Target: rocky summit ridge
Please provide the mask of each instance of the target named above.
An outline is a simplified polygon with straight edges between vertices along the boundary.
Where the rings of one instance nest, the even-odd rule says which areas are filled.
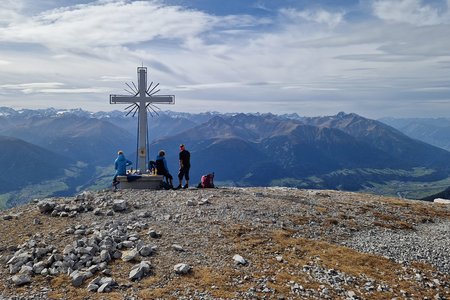
[[[0,212],[0,299],[283,299],[450,299],[450,205],[407,200],[363,194],[323,190],[275,188],[242,188],[196,189],[167,191],[130,190],[87,192],[68,198],[48,198]]]

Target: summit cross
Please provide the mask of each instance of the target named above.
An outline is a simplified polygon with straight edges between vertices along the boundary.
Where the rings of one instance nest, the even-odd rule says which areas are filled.
[[[134,95],[110,95],[110,104],[131,104],[128,108],[133,106],[132,110],[127,115],[136,107],[138,111],[138,137],[137,155],[138,159],[136,167],[141,173],[145,173],[149,157],[148,134],[148,121],[147,110],[150,104],[173,104],[175,100],[175,96],[171,95],[161,95],[155,96],[155,94],[161,90],[154,91],[160,83],[157,84],[151,89],[153,82],[147,87],[147,67],[137,67],[138,81],[138,88],[133,84],[135,89],[131,88],[131,86],[127,84],[135,93]]]

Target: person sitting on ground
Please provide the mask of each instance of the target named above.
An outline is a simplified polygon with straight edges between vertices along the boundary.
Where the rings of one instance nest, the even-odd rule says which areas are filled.
[[[115,174],[113,178],[113,185],[115,188],[116,189],[119,182],[117,180],[117,176],[125,176],[126,174],[126,167],[133,164],[132,163],[132,162],[126,158],[122,150],[118,151],[118,155],[115,161],[115,170],[116,170]]]
[[[155,162],[156,165],[157,175],[162,175],[165,177],[166,183],[168,183],[171,189],[173,186],[173,178],[168,169],[167,164],[165,157],[165,152],[164,150],[160,150]]]
[[[185,145],[181,143],[180,147],[180,151],[179,156],[180,167],[178,175],[179,183],[177,189],[184,188],[182,189],[186,189],[188,188],[189,180],[190,160],[190,152],[185,149]],[[183,177],[185,177],[186,183],[182,188],[182,181]]]

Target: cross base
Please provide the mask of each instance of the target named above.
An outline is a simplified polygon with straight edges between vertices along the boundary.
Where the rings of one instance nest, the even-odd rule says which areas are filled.
[[[162,188],[161,186],[162,186],[164,176],[160,175],[150,175],[144,174],[140,176],[142,177],[136,179],[132,181],[128,181],[127,176],[119,176],[117,177],[117,181],[119,181],[119,186],[117,186],[121,189],[145,189],[158,190]]]

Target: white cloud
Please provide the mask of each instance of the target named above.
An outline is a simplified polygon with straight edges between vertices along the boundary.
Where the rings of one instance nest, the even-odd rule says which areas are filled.
[[[331,12],[323,9],[311,10],[304,10],[300,11],[295,9],[282,9],[280,12],[282,16],[286,17],[294,21],[299,19],[303,19],[307,21],[326,25],[329,27],[335,27],[343,21],[344,17],[344,12]]]
[[[23,7],[23,5],[22,1],[18,0],[4,0],[0,1],[0,26],[7,24],[11,22],[16,22],[22,19],[20,12]]]
[[[64,83],[56,82],[38,82],[34,83],[10,84],[0,85],[0,91],[19,91],[25,94],[50,93],[54,94],[57,93],[63,94],[67,94],[74,93],[72,94],[87,93],[107,93],[108,89],[100,87],[78,88],[62,88],[66,85]]]
[[[104,75],[103,77],[102,75],[100,81],[109,82],[124,82],[133,80],[135,79],[128,76],[110,76]]]
[[[164,6],[156,1],[144,2],[115,1],[106,3],[100,2],[57,9],[45,12],[24,22],[12,23],[8,26],[0,29],[0,40],[10,42],[29,42],[41,44],[51,49],[84,50],[88,47],[98,47],[115,46],[145,42],[159,38],[186,41],[213,26],[214,18],[197,11],[187,11],[175,6]]]
[[[297,112],[304,114],[331,114],[341,110],[380,116],[390,109],[390,101],[395,101],[400,112],[402,105],[410,105],[402,100],[420,98],[412,89],[420,90],[421,104],[429,93],[435,100],[448,99],[448,83],[442,83],[442,78],[450,78],[449,58],[450,40],[447,25],[418,26],[387,18],[387,12],[380,13],[380,17],[354,21],[346,11],[337,9],[327,11],[316,5],[316,9],[281,9],[278,15],[272,19],[235,15],[222,17],[176,6],[167,6],[158,1],[98,1],[92,3],[67,7],[49,11],[44,10],[38,15],[29,17],[27,23],[11,22],[7,27],[0,27],[0,59],[2,83],[10,83],[0,87],[0,101],[9,101],[11,94],[18,94],[17,101],[32,99],[34,105],[54,104],[97,110],[107,110],[117,108],[109,105],[109,94],[124,93],[125,82],[136,81],[136,66],[149,66],[149,81],[161,82],[161,93],[176,94],[177,104],[172,108],[179,110],[197,110]],[[421,20],[434,18],[430,8]],[[376,1],[370,8],[376,11],[376,6],[389,1]],[[446,13],[439,11],[438,15],[442,20]],[[450,112],[440,108],[439,113]]]
[[[30,83],[12,84],[6,84],[0,85],[0,89],[7,90],[14,90],[21,91],[26,94],[37,92],[38,92],[44,89],[55,88],[57,88],[62,86],[65,84],[58,82],[38,82],[34,83]]]
[[[427,25],[446,24],[450,24],[450,15],[448,11],[450,1],[449,0],[446,9],[435,7],[426,4],[426,1],[418,0],[378,0],[373,2],[373,9],[375,16],[383,20],[394,22],[407,23],[420,26]]]
[[[88,88],[74,88],[66,89],[68,88],[50,89],[42,89],[37,92],[43,93],[70,94],[95,93],[100,93],[104,94],[109,92],[109,89],[100,87],[92,87]]]
[[[234,28],[237,32],[253,26],[271,23],[268,19],[258,19],[248,15],[218,17],[194,10],[187,10],[177,6],[166,6],[160,1],[154,0],[152,1],[101,1],[45,11],[39,15],[20,22],[12,22],[7,26],[0,29],[0,41],[15,43],[33,43],[40,44],[52,50],[62,49],[73,52],[82,51],[90,51],[107,47],[133,46],[153,41],[159,44],[161,40],[174,43],[179,43],[189,48],[203,45],[202,41],[199,36],[210,31],[214,28]]]

